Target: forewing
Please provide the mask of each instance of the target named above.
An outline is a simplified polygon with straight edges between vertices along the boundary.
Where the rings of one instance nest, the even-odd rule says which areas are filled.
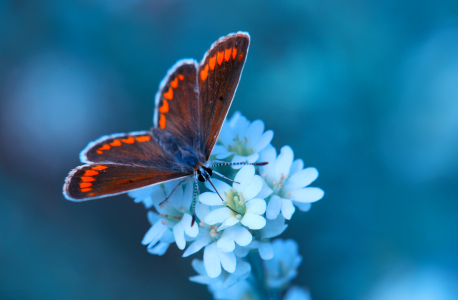
[[[128,165],[135,165],[147,167],[162,171],[190,171],[184,169],[184,166],[178,163],[174,156],[174,149],[171,148],[177,145],[171,133],[154,130],[154,132],[150,131],[143,131],[110,135],[102,137],[95,141],[90,143],[80,154],[80,160],[84,163],[93,163],[104,162]]]
[[[206,159],[208,159],[216,142],[223,123],[229,110],[237,88],[245,62],[248,53],[250,38],[247,32],[238,32],[221,38],[212,45],[205,55],[200,64],[198,75],[199,97],[200,139],[201,142],[200,149],[204,154]]]
[[[170,132],[178,139],[185,142],[188,145],[194,148],[195,138],[197,134],[198,126],[198,100],[197,73],[198,63],[194,60],[186,59],[179,61],[170,69],[160,85],[159,90],[155,98],[155,108],[153,122],[156,128],[164,129]]]
[[[102,164],[91,164],[78,167],[70,172],[65,181],[63,192],[64,196],[69,200],[76,201],[82,201],[95,199],[125,193],[136,189],[155,184],[188,176],[186,173],[173,171],[161,171],[142,166],[137,166],[100,163]]]

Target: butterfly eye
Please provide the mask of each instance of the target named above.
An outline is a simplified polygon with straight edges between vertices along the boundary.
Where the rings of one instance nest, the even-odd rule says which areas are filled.
[[[202,174],[199,173],[198,178],[199,181],[201,182],[205,182],[206,181]]]

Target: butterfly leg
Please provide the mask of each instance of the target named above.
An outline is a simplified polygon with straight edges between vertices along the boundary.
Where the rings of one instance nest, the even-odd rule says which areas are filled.
[[[166,199],[162,201],[159,205],[159,207],[163,208],[162,207],[168,202],[168,200],[170,197],[179,186],[181,186],[182,183],[188,179],[183,179],[181,180],[180,180],[178,184],[177,184],[166,198]]]
[[[196,215],[195,210],[197,198],[197,194],[201,195],[200,194],[200,191],[198,185],[198,180],[197,176],[194,176],[194,192],[192,204],[192,220],[191,227],[193,226],[195,221]]]
[[[269,163],[267,162],[252,163],[244,162],[236,162],[232,163],[232,162],[219,161],[215,160],[216,161],[212,161],[212,167],[222,166],[233,165],[246,165],[261,166],[266,165]]]

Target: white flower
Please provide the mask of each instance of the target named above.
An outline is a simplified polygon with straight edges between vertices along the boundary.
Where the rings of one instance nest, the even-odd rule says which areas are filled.
[[[233,226],[222,231],[218,231],[218,227],[206,225],[201,221],[198,235],[194,242],[190,244],[184,253],[183,257],[189,256],[197,252],[204,247],[204,264],[207,275],[211,278],[217,278],[221,273],[221,267],[229,273],[233,273],[236,268],[236,258],[234,252],[235,244],[245,246],[252,242],[252,234],[245,228],[238,225]],[[211,211],[210,207],[198,203],[196,207],[196,214],[199,219],[203,220],[207,214]]]
[[[242,299],[257,300],[261,300],[265,299],[260,293],[254,286],[250,280],[244,280],[236,283],[228,288],[224,288],[215,286],[209,286],[209,290],[213,295],[214,300],[238,300]]]
[[[211,155],[216,155],[216,159],[224,159],[232,155],[234,155],[231,162],[255,162],[259,157],[258,153],[262,150],[269,144],[273,137],[273,131],[271,130],[264,132],[264,124],[261,120],[257,120],[251,123],[237,111],[230,120],[226,120],[222,128],[219,138],[219,143],[214,148]],[[240,164],[232,167],[236,169],[241,168]]]
[[[277,157],[275,148],[271,146],[267,146],[260,154],[260,160],[269,162],[269,164],[259,167],[259,172],[266,182],[260,195],[265,196],[271,194],[267,207],[266,216],[269,219],[275,219],[281,211],[284,217],[289,220],[295,211],[294,203],[300,210],[307,211],[310,207],[310,203],[320,200],[324,194],[322,189],[314,187],[306,187],[310,184],[318,177],[318,171],[314,168],[309,168],[303,169],[303,161],[300,159],[293,161],[294,155],[292,150],[289,146],[285,146],[281,149],[281,153]]]
[[[171,242],[175,241],[179,249],[183,250],[186,245],[186,239],[185,234],[191,238],[196,237],[199,231],[196,223],[191,227],[192,218],[190,208],[192,199],[193,185],[191,182],[187,183],[184,193],[182,185],[178,187],[169,198],[167,203],[161,207],[159,205],[172,190],[176,186],[177,182],[168,182],[163,186],[153,186],[150,191],[150,196],[153,200],[155,207],[159,214],[149,212],[148,216],[153,226],[148,230],[141,243],[148,246],[148,251],[153,254],[162,255],[168,249],[167,241]],[[169,238],[173,235],[173,239]]]
[[[293,286],[289,288],[283,299],[284,300],[312,300],[309,291],[301,287],[295,286]]]
[[[244,280],[250,275],[251,269],[251,265],[247,262],[240,258],[237,258],[236,268],[234,272],[230,273],[223,271],[218,277],[214,278],[210,278],[206,272],[204,264],[202,260],[193,259],[192,264],[194,270],[200,275],[197,275],[190,277],[190,281],[211,286],[212,288],[217,289],[221,288],[226,289],[229,287],[242,280]]]
[[[285,240],[277,239],[272,243],[274,255],[272,259],[264,261],[266,284],[272,288],[281,288],[287,285],[287,283],[297,276],[297,269],[303,259],[298,253],[298,244],[293,240]]]
[[[264,228],[260,230],[260,234],[257,235],[257,239],[253,240],[248,246],[244,247],[240,246],[236,246],[235,253],[238,257],[244,257],[248,254],[250,250],[257,249],[259,252],[260,257],[264,260],[268,260],[273,258],[274,254],[272,245],[270,239],[279,235],[289,226],[285,224],[285,218],[280,215],[274,220],[267,220],[267,224]]]
[[[234,180],[241,183],[239,184],[234,182],[232,188],[227,184],[221,181],[215,179],[212,181],[216,189],[225,201],[223,203],[217,193],[211,192],[202,193],[199,198],[199,202],[212,206],[220,206],[223,204],[223,207],[214,210],[204,217],[204,222],[209,225],[221,224],[217,230],[220,231],[239,223],[239,222],[250,229],[254,230],[258,230],[264,227],[266,223],[266,219],[262,216],[266,210],[266,204],[265,200],[258,198],[253,198],[262,190],[263,181],[261,177],[255,174],[255,168],[252,166],[244,166],[237,174]],[[207,184],[208,189],[214,190],[211,186]]]

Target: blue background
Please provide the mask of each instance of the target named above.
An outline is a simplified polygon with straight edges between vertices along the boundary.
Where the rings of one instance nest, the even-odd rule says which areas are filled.
[[[329,1],[151,1],[147,0],[0,1],[0,299],[212,299],[205,287],[189,282],[188,277],[195,274],[189,263],[195,256],[184,260],[175,245],[162,257],[149,255],[140,242],[149,225],[144,208],[124,195],[92,202],[74,203],[65,200],[61,193],[63,181],[68,172],[79,164],[78,155],[88,142],[106,134],[148,129],[152,126],[153,98],[159,83],[167,71],[178,59],[190,57],[200,60],[212,42],[219,37],[238,30],[248,31],[253,41],[232,111],[239,110],[251,120],[262,119],[275,134],[272,144],[278,148],[288,143],[305,165],[318,167],[321,175],[314,184],[326,190],[325,197],[307,213],[297,211],[283,237],[296,239],[304,259],[295,283],[309,288],[314,299],[373,300],[390,299],[458,299],[458,57],[458,2],[450,0],[426,1]]]

